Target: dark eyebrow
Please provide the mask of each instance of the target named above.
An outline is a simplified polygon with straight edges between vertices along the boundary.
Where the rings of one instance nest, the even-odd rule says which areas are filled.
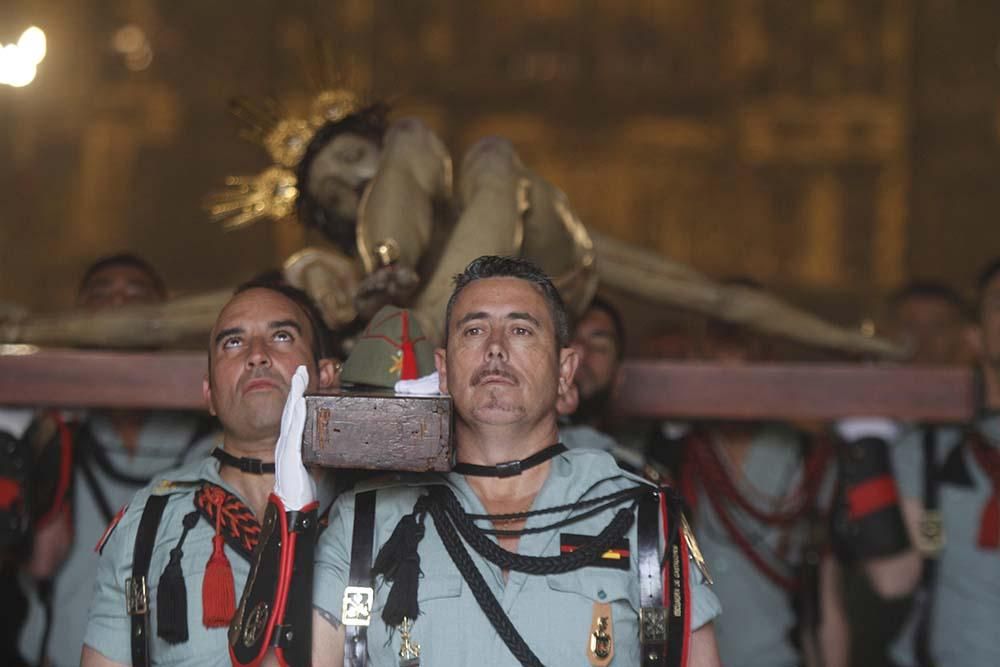
[[[482,319],[486,319],[488,316],[486,312],[482,311],[475,312],[471,312],[467,314],[457,321],[455,325],[456,328],[460,327],[466,323],[473,320]]]
[[[302,331],[301,325],[294,320],[282,320],[278,321],[273,321],[269,323],[269,328],[272,329],[291,328],[301,335]]]
[[[529,313],[523,312],[512,312],[507,315],[507,320],[525,320],[533,324],[538,328],[542,328],[540,321]]]
[[[221,343],[223,339],[229,336],[236,334],[242,334],[246,331],[241,327],[232,327],[223,330],[219,332],[215,338],[214,344],[217,346]]]

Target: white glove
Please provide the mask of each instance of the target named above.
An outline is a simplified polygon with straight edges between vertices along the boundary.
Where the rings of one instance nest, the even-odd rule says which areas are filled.
[[[396,382],[394,386],[395,392],[402,394],[425,395],[436,395],[440,394],[439,374],[436,371],[428,375],[412,380],[401,380]]]
[[[841,439],[849,443],[865,438],[877,438],[889,443],[893,442],[899,437],[901,430],[900,423],[887,418],[873,417],[854,417],[839,420],[833,424],[834,430]]]
[[[282,416],[280,433],[275,448],[275,479],[274,492],[282,501],[287,511],[299,510],[317,498],[315,483],[302,463],[302,442],[306,411],[303,394],[308,383],[308,372],[305,366],[299,366],[293,375],[290,388]]]

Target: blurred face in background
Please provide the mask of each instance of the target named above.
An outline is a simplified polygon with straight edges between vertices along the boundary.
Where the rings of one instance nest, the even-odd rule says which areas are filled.
[[[996,274],[984,287],[981,296],[980,305],[981,353],[982,361],[1000,372],[1000,274]]]
[[[590,308],[577,324],[572,342],[580,357],[580,361],[575,378],[581,399],[586,400],[597,394],[610,388],[618,369],[621,343],[618,339],[613,319],[607,312],[599,308]]]
[[[957,305],[943,298],[932,296],[910,296],[897,304],[892,315],[891,327],[893,336],[912,350],[911,363],[939,365],[960,363],[963,359],[965,322]]]
[[[763,344],[761,339],[743,327],[727,323],[709,320],[706,324],[703,333],[697,346],[699,359],[731,364],[743,364],[764,360]]]
[[[78,306],[90,310],[100,310],[117,308],[125,305],[162,303],[166,297],[157,279],[138,266],[127,264],[111,264],[92,273],[81,287],[78,297]]]

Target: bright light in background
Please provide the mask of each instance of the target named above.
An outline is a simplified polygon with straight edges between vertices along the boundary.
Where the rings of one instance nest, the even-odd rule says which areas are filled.
[[[46,54],[46,38],[44,32],[39,28],[32,26],[23,32],[16,44],[0,45],[0,83],[16,87],[26,86],[34,80],[38,64],[43,60]]]

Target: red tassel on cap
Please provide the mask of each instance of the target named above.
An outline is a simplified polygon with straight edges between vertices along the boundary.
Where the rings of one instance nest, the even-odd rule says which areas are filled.
[[[220,534],[222,511],[221,503],[218,509],[216,525],[216,534],[213,538],[213,552],[207,564],[204,576],[202,593],[203,599],[203,626],[208,627],[227,627],[235,613],[235,588],[231,565],[224,551],[224,537]]]
[[[418,378],[418,373],[415,350],[413,342],[409,334],[408,312],[404,310],[401,314],[401,341],[402,367],[400,377],[401,380],[410,380]]]

